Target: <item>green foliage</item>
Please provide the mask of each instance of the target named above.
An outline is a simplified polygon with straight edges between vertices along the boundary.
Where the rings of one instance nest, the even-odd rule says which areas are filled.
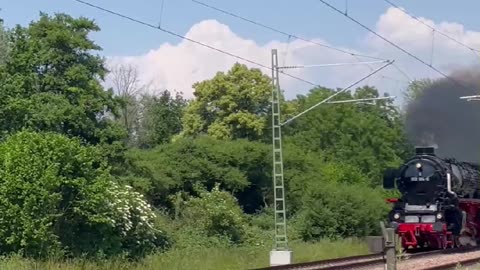
[[[401,161],[406,150],[406,137],[400,115],[390,101],[381,101],[375,105],[349,104],[323,105],[302,116],[286,128],[286,141],[294,143],[306,151],[320,151],[324,153],[327,160],[353,165],[358,168],[372,180],[372,184],[379,184],[384,168],[398,165]],[[323,88],[321,89],[314,89],[306,96],[300,96],[296,102],[299,110],[303,110],[315,104],[334,93],[333,90]],[[368,98],[379,97],[376,89],[369,87],[364,87],[356,90],[355,94],[343,93],[338,95],[336,99]]]
[[[65,256],[111,256],[123,254],[133,256],[141,256],[155,249],[166,245],[166,239],[163,233],[153,227],[153,214],[148,205],[144,202],[139,194],[118,185],[113,182],[97,148],[81,146],[79,141],[66,138],[62,135],[21,132],[10,137],[0,145],[0,210],[2,216],[0,223],[0,253],[7,254],[13,252],[32,257]]]
[[[148,265],[174,269],[184,266],[185,249],[198,257],[189,257],[187,268],[217,256],[205,269],[222,268],[231,261],[231,249],[255,258],[270,249],[274,231],[272,174],[270,79],[259,70],[236,64],[226,73],[219,72],[212,79],[194,84],[196,98],[189,103],[179,95],[164,91],[159,95],[136,96],[138,79],[136,71],[130,68],[119,70],[116,88],[121,95],[117,99],[100,85],[106,73],[103,58],[91,53],[101,49],[87,36],[100,28],[92,21],[61,14],[50,17],[42,13],[40,19],[26,27],[17,26],[6,34],[0,24],[0,138],[5,139],[0,145],[0,253],[37,257],[60,256],[96,258],[118,256],[138,258],[158,249],[174,246],[164,257],[149,257],[145,265],[128,265],[144,269]],[[284,166],[290,243],[311,251],[314,244],[298,243],[305,240],[320,240],[328,247],[311,257],[320,258],[326,251],[344,255],[359,252],[359,244],[350,250],[351,243],[344,244],[338,252],[325,238],[356,237],[376,233],[378,221],[384,218],[389,206],[383,201],[384,197],[397,196],[397,191],[377,190],[384,168],[395,166],[410,152],[400,114],[390,101],[382,101],[374,105],[356,104],[322,105],[284,127]],[[283,121],[334,93],[332,89],[316,88],[292,101],[281,100]],[[367,98],[380,96],[375,88],[366,86],[340,95],[336,99]],[[407,102],[414,100],[431,81],[424,80],[411,83],[406,96]],[[153,205],[166,213],[154,214],[147,200]],[[122,108],[122,117],[117,116],[117,108]],[[114,269],[121,269],[120,264],[112,263]],[[126,146],[132,147],[123,155]]]
[[[269,266],[268,253],[271,249],[271,246],[265,247],[257,247],[253,246],[245,247],[195,247],[191,248],[182,248],[172,249],[164,253],[151,255],[140,262],[126,262],[122,260],[112,260],[96,262],[82,260],[56,261],[52,260],[44,261],[37,261],[14,257],[5,258],[0,261],[0,269],[5,270],[29,270],[33,269],[58,270],[156,270],[160,269],[177,270],[181,270],[192,269],[192,264],[196,270],[235,270],[254,269]],[[305,262],[323,259],[328,259],[367,254],[368,250],[366,245],[360,241],[356,240],[346,239],[347,240],[335,241],[323,240],[317,243],[291,243],[290,245],[295,255],[293,258],[293,263]]]
[[[355,236],[360,237],[373,234],[378,233],[378,221],[382,220],[386,215],[388,211],[388,205],[384,201],[381,192],[358,184],[350,185],[335,183],[320,183],[314,179],[306,186],[304,195],[302,199],[302,208],[297,214],[295,218],[295,224],[303,240],[318,240],[322,238],[342,238]]]
[[[268,145],[243,140],[227,141],[218,140],[208,137],[201,137],[194,139],[182,139],[171,144],[163,145],[153,150],[137,150],[129,152],[129,158],[132,168],[137,174],[124,178],[134,186],[145,191],[152,202],[158,206],[165,206],[174,210],[176,204],[164,200],[168,195],[180,191],[184,191],[188,194],[196,194],[193,187],[197,184],[206,185],[210,190],[217,181],[227,190],[233,193],[247,213],[253,213],[263,206],[273,204],[273,194],[271,184],[271,151]],[[285,175],[289,215],[292,216],[304,207],[303,199],[313,178],[319,185],[330,184],[367,186],[369,179],[357,167],[344,163],[325,160],[324,154],[316,152],[307,152],[291,144],[286,144],[284,153]]]
[[[129,166],[123,180],[147,194],[154,205],[172,207],[166,199],[168,195],[181,191],[185,191],[193,194],[193,186],[200,183],[210,189],[217,183],[221,183],[222,187],[236,195],[244,209],[248,212],[255,211],[263,201],[263,194],[270,185],[269,170],[270,159],[268,159],[269,147],[261,143],[244,140],[224,141],[202,136],[194,139],[190,138],[179,139],[173,143],[163,145],[151,150],[130,150],[127,154]]]
[[[405,102],[407,106],[417,99],[423,94],[423,90],[427,88],[433,84],[433,81],[430,79],[423,79],[419,80],[415,80],[410,83],[407,89],[404,94]]]
[[[0,18],[0,65],[4,64],[7,60],[7,57],[9,52],[9,48],[7,32],[3,25],[3,22]]]
[[[166,209],[159,211],[157,210],[155,223],[158,227],[163,228],[169,237],[170,246],[174,249],[185,249],[192,250],[206,248],[225,248],[232,247],[232,244],[226,236],[218,235],[207,235],[205,231],[198,227],[193,220],[186,220],[181,216],[181,212],[184,207],[187,200],[194,197],[180,192],[175,195],[168,196],[173,200],[175,205],[176,215],[170,215]]]
[[[226,74],[222,72],[218,72],[214,78],[192,85],[195,89],[194,95],[196,97],[187,108],[183,117],[183,135],[190,136],[194,136],[200,134],[206,134],[219,139],[235,139],[239,138],[258,139],[264,133],[267,126],[267,119],[270,108],[271,86],[269,77],[265,75],[258,69],[248,69],[245,65],[241,65],[237,63]]]
[[[245,236],[246,218],[242,210],[239,206],[236,199],[228,192],[220,190],[219,184],[216,184],[210,192],[197,186],[196,191],[199,197],[190,197],[181,202],[179,211],[181,217],[188,227],[195,228],[207,236],[211,236],[224,237],[233,243],[239,243],[243,241]]]
[[[125,135],[113,126],[112,121],[107,118],[116,111],[117,101],[112,97],[112,93],[104,90],[99,82],[105,76],[104,60],[90,53],[101,48],[87,37],[93,31],[99,31],[98,26],[92,21],[85,18],[76,19],[64,14],[56,14],[54,18],[42,13],[39,20],[31,23],[27,28],[18,26],[12,30],[9,36],[11,47],[8,60],[0,73],[2,80],[0,87],[0,130],[5,133],[14,133],[24,128],[28,128],[39,131],[51,131],[65,134],[69,136],[77,136],[90,143],[110,143]]]
[[[143,95],[140,101],[140,105],[142,109],[142,115],[138,131],[138,141],[137,145],[142,148],[151,148],[158,145],[170,142],[173,136],[179,133],[182,129],[182,124],[181,119],[187,103],[185,99],[178,93],[173,97],[169,91],[165,90],[158,95]]]
[[[287,196],[289,213],[292,215],[302,207],[303,203],[301,199],[304,195],[308,188],[308,184],[314,179],[320,185],[329,183],[345,185],[357,184],[362,185],[367,185],[370,181],[363,172],[358,168],[350,164],[342,162],[328,160],[322,152],[306,151],[293,144],[284,144],[284,166],[285,184],[288,191]],[[269,191],[268,201],[273,201],[273,192]]]
[[[266,144],[244,140],[225,141],[207,137],[199,137],[195,139],[186,138],[180,139],[173,143],[163,145],[151,150],[130,150],[127,155],[129,166],[123,180],[147,194],[148,198],[157,206],[165,206],[173,210],[173,204],[166,199],[168,195],[180,191],[184,191],[190,194],[195,194],[193,187],[197,184],[201,184],[210,189],[218,182],[235,196],[246,213],[253,213],[260,209],[273,203],[273,195],[271,173],[271,148]],[[289,212],[293,214],[303,204],[299,199],[305,191],[305,184],[313,178],[319,181],[346,184],[361,184],[366,185],[370,182],[364,173],[358,168],[347,163],[326,160],[323,154],[319,152],[307,152],[293,144],[285,144],[284,156],[285,179],[289,204]]]

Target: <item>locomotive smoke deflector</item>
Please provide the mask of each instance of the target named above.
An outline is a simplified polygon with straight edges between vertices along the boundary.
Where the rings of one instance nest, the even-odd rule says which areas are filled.
[[[397,170],[392,168],[386,169],[383,176],[383,188],[386,189],[394,189],[395,187],[395,180],[397,176]]]

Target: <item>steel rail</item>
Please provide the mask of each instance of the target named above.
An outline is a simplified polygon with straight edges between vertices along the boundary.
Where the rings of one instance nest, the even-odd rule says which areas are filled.
[[[367,269],[368,266],[381,265],[385,264],[386,259],[382,253],[377,253],[375,254],[361,255],[345,257],[316,261],[283,265],[260,268],[252,269],[253,270],[291,270],[296,269],[301,270],[328,270],[351,269]],[[410,253],[397,255],[397,260],[399,259],[403,261],[436,255],[444,255],[454,253],[476,251],[478,247],[463,247],[461,248],[455,248],[451,249],[427,251],[415,253]],[[428,269],[427,270],[437,270],[436,268]],[[480,255],[477,260],[480,260]]]
[[[455,261],[456,262],[446,263],[429,267],[423,268],[420,270],[442,270],[459,269],[458,267],[462,268],[479,264],[480,262],[480,255],[477,256],[477,257],[466,259]]]
[[[478,264],[480,261],[480,257],[479,257],[477,258],[476,258],[460,261],[452,263],[445,264],[431,267],[425,268],[420,269],[422,270],[453,270],[469,266],[472,266]]]
[[[379,253],[375,254],[361,255],[354,256],[337,258],[318,261],[291,264],[285,265],[273,266],[269,267],[252,269],[253,270],[274,270],[295,269],[299,269],[311,267],[320,267],[334,264],[338,264],[347,263],[351,261],[356,261],[365,260],[369,261],[378,260],[383,260],[383,254]]]

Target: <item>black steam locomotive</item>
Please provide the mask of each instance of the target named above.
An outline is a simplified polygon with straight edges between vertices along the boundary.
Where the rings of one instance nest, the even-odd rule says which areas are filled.
[[[394,204],[389,216],[389,222],[396,230],[401,239],[404,248],[414,248],[427,246],[435,248],[445,248],[469,242],[475,242],[480,232],[480,180],[479,165],[467,162],[461,162],[451,158],[441,158],[436,155],[433,147],[417,147],[415,155],[404,163],[399,169],[387,170],[384,176],[384,188],[391,188],[397,187],[401,194],[400,198],[387,200]]]

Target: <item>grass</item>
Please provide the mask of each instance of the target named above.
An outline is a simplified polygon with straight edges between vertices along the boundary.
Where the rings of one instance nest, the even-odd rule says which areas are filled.
[[[457,270],[480,270],[480,264],[476,264],[478,265],[468,266],[470,267],[464,267],[458,266],[454,269]]]
[[[118,261],[111,261],[100,263],[96,263],[84,261],[56,262],[53,261],[41,262],[14,257],[7,258],[0,261],[0,269],[5,270],[99,270],[156,270],[160,269],[179,270],[187,269],[210,270],[227,270],[248,269],[269,266],[269,248],[263,247],[245,247],[243,248],[217,248],[195,249],[182,249],[172,250],[165,253],[152,255],[148,257],[140,263],[129,263]],[[364,243],[354,240],[331,241],[325,240],[317,243],[307,243],[297,242],[291,243],[294,262],[301,262],[332,258],[364,254],[368,253],[367,247]]]

